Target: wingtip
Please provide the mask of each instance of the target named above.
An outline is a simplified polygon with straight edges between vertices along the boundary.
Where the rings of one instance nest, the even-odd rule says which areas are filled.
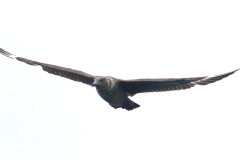
[[[239,68],[235,70],[224,74],[217,75],[212,77],[208,77],[202,80],[201,80],[194,82],[194,84],[201,85],[206,85],[212,83],[213,83],[229,76],[233,74],[240,69],[240,68]]]
[[[230,75],[238,71],[240,68],[237,69],[231,72],[225,74],[230,74]]]
[[[12,59],[16,59],[16,56],[8,52],[1,48],[0,49],[0,53],[3,55]]]

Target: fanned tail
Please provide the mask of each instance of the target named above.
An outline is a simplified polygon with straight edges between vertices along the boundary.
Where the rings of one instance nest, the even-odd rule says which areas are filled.
[[[129,110],[127,111],[132,110],[136,108],[140,107],[140,105],[136,103],[129,99],[123,103],[122,108],[127,110]]]

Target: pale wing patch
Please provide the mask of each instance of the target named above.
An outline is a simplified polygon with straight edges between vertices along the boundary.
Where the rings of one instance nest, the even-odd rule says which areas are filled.
[[[0,49],[0,53],[3,55],[13,59],[16,59],[16,56],[6,51],[1,48]]]

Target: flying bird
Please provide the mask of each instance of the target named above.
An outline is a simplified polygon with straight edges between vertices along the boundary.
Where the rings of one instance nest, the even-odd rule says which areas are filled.
[[[51,74],[57,75],[63,77],[76,81],[81,82],[96,88],[97,91],[101,98],[108,102],[110,106],[116,109],[121,108],[128,110],[132,110],[141,106],[133,101],[127,97],[129,96],[133,96],[138,93],[149,92],[159,92],[166,91],[181,90],[188,89],[197,85],[206,85],[220,80],[234,73],[240,69],[240,68],[231,72],[211,77],[204,77],[182,78],[172,78],[150,79],[141,79],[125,80],[119,79],[109,76],[96,76],[88,74],[84,72],[72,69],[44,63],[39,62],[31,60],[16,56],[0,48],[0,53],[5,56],[26,63],[30,65],[36,65],[41,66],[43,70]]]

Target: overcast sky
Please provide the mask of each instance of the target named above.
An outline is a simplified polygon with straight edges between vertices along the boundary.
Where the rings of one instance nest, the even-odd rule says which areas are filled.
[[[222,159],[240,160],[240,103],[239,99],[240,91],[240,71],[221,81],[205,86],[198,86],[189,90],[155,93],[144,93],[135,95],[131,99],[142,106],[132,111],[128,111],[121,109],[114,109],[99,97],[95,89],[90,86],[46,73],[39,67],[30,66],[15,60],[0,55],[0,160],[73,160],[77,159],[88,160],[102,159],[107,160],[149,159],[154,160],[174,160],[178,159],[191,160],[204,160]],[[104,0],[98,1],[77,1],[70,0],[66,1],[46,0],[39,1],[21,0],[3,0],[0,4],[0,47],[18,56],[42,62],[80,70],[90,74],[108,76],[125,79],[148,78],[176,78],[206,76],[212,76],[232,71],[240,67],[239,59],[240,51],[240,2],[236,0],[221,1],[217,0],[187,1],[148,1],[133,0],[109,1]]]

